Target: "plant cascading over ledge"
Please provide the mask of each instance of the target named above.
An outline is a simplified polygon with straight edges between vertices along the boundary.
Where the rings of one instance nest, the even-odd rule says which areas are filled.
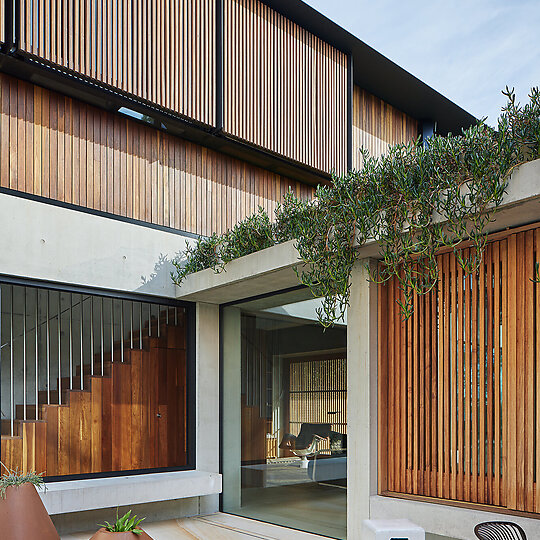
[[[308,286],[316,297],[323,298],[318,314],[321,324],[328,326],[342,319],[349,302],[350,276],[360,246],[372,239],[377,240],[383,265],[372,279],[383,282],[394,276],[398,279],[405,301],[399,301],[403,317],[411,316],[413,294],[425,294],[435,287],[439,278],[436,254],[441,248],[451,247],[466,275],[476,271],[482,259],[486,242],[485,228],[502,202],[511,171],[517,165],[540,157],[540,91],[534,87],[524,107],[516,102],[514,91],[507,89],[502,93],[509,99],[498,120],[497,130],[480,121],[460,135],[434,136],[423,145],[420,140],[390,147],[385,155],[375,158],[362,149],[363,167],[342,177],[334,176],[330,185],[318,186],[314,201],[300,200],[290,191],[276,210],[274,224],[262,209],[223,234],[198,239],[194,247],[186,247],[186,265],[177,264],[173,279],[179,285],[189,274],[208,268],[220,272],[231,260],[291,239],[295,241],[302,262],[296,269],[300,282]],[[472,242],[472,256],[465,259],[458,245],[466,239]]]

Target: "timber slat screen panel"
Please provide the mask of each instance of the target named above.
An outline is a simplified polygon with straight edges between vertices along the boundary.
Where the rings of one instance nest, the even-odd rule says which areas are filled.
[[[359,169],[362,165],[362,159],[359,149],[364,148],[369,150],[370,155],[377,157],[385,153],[390,145],[401,143],[407,143],[417,139],[419,132],[419,124],[417,120],[402,112],[375,96],[355,85],[353,93],[353,124],[352,129],[353,169]]]
[[[313,188],[143,125],[119,115],[107,112],[0,73],[0,186],[97,210],[199,234],[209,235],[213,232],[223,232],[245,216],[256,212],[260,204],[272,215],[276,205],[290,187],[297,195],[307,198],[312,196]]]
[[[224,130],[234,136],[322,171],[343,173],[346,169],[347,56],[257,0],[224,0]]]
[[[452,252],[437,255],[441,279],[437,289],[424,296],[414,296],[414,313],[408,321],[403,320],[396,299],[403,298],[396,278],[379,287],[380,447],[380,491],[425,496],[504,507],[514,510],[540,514],[540,418],[540,294],[540,285],[534,282],[535,266],[540,256],[540,227],[536,226],[490,242],[478,272],[466,277]]]
[[[215,125],[215,0],[92,0],[21,0],[20,47],[22,51],[81,74],[206,124]]]
[[[319,359],[315,356],[305,360],[291,360],[289,364],[289,426],[288,431],[294,435],[298,435],[303,423],[330,423],[332,430],[343,434],[347,434],[347,361],[345,357]],[[318,449],[323,453],[330,453],[330,440],[324,440],[319,442]]]

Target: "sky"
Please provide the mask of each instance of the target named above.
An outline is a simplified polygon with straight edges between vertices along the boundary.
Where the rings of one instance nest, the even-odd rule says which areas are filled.
[[[515,87],[517,97],[523,104],[532,86],[540,86],[540,0],[303,0],[378,51],[478,118],[488,117],[488,123],[494,126],[506,98],[500,93],[506,86]]]

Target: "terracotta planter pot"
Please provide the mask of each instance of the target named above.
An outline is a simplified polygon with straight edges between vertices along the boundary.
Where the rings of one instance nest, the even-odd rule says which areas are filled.
[[[18,487],[13,486],[7,487],[5,500],[0,498],[0,537],[4,540],[59,540],[59,536],[33,484],[24,484]]]
[[[138,535],[131,532],[108,532],[105,528],[101,528],[92,536],[90,540],[138,540],[136,539],[145,540],[153,540],[146,532],[142,531],[142,534]]]

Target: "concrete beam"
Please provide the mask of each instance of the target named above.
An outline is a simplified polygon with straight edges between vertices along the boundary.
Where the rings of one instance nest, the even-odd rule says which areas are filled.
[[[171,262],[192,238],[140,225],[35,201],[17,196],[0,193],[0,274],[84,286],[175,297],[175,289],[169,275],[174,268]]]
[[[347,432],[348,436],[347,465],[348,486],[347,499],[347,533],[350,538],[360,538],[363,519],[370,519],[370,496],[377,494],[377,302],[377,285],[369,280],[369,274],[366,265],[374,269],[377,261],[370,259],[363,259],[355,264],[351,277],[351,287],[350,306],[348,310],[347,343]]]
[[[196,469],[219,473],[219,419],[220,415],[219,338],[219,307],[211,304],[197,303],[196,308]],[[217,495],[212,495],[201,500],[201,513],[208,513],[217,512],[219,508],[219,500]]]
[[[241,374],[241,347],[242,343],[241,334],[241,314],[240,309],[233,307],[227,307],[222,311],[223,369],[223,387],[226,391],[223,397],[223,445],[222,468],[224,489],[223,500],[223,511],[235,511],[241,508],[241,444],[242,440],[241,417]]]
[[[177,289],[177,297],[184,300],[214,303],[225,303],[298,285],[298,279],[292,267],[301,263],[298,253],[294,246],[294,241],[289,241],[234,260],[227,264],[222,272],[216,273],[211,269],[204,270],[191,275]]]

